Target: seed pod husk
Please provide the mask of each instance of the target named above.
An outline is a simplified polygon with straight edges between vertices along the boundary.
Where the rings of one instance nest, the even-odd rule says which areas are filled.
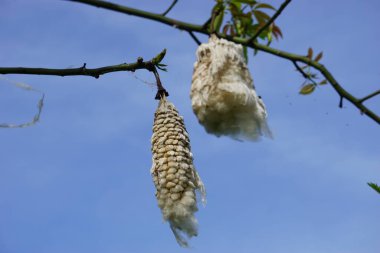
[[[196,219],[194,213],[198,210],[195,191],[200,191],[202,198],[202,202],[205,203],[205,188],[197,172],[194,168],[190,145],[190,141],[182,118],[173,104],[163,97],[159,102],[155,115],[152,139],[152,152],[153,156],[151,172],[156,189],[156,197],[165,221],[168,221],[178,243],[183,247],[187,247],[188,243],[184,235],[189,238],[196,236],[198,232]],[[174,131],[168,130],[173,128]]]

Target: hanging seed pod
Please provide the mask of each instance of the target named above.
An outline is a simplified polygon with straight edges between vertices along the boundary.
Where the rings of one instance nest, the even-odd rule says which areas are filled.
[[[197,60],[194,65],[191,90],[192,108],[199,121],[205,128],[207,132],[219,136],[226,135],[238,139],[257,140],[263,135],[271,138],[271,133],[267,124],[266,119],[267,114],[264,103],[257,95],[254,88],[252,79],[244,59],[243,50],[242,46],[226,40],[217,38],[214,34],[209,38],[209,43],[201,44],[197,50]]]
[[[152,143],[153,162],[151,172],[156,189],[156,196],[158,203],[163,215],[164,220],[168,221],[178,243],[186,248],[188,244],[183,234],[190,238],[197,235],[197,221],[193,214],[198,210],[195,191],[199,190],[202,196],[202,202],[205,203],[205,188],[200,178],[193,165],[193,161],[192,154],[190,150],[190,143],[183,119],[179,114],[173,104],[166,100],[165,95],[159,102],[155,115],[153,128]]]

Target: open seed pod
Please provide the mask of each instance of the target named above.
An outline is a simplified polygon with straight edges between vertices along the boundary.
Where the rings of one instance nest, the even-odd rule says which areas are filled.
[[[271,133],[267,124],[266,119],[267,114],[264,103],[257,95],[255,91],[252,78],[245,62],[242,46],[226,40],[217,38],[213,33],[210,38],[208,43],[201,44],[197,50],[197,60],[194,65],[194,70],[192,80],[191,92],[192,108],[197,117],[199,122],[204,126],[207,132],[219,136],[226,135],[238,139],[252,140],[253,141],[257,140],[262,136],[271,137]]]
[[[163,96],[159,102],[155,115],[153,128],[152,145],[153,162],[151,172],[156,189],[156,197],[165,221],[168,221],[178,243],[186,248],[188,244],[183,234],[190,238],[197,235],[197,221],[193,214],[197,211],[196,190],[200,191],[202,195],[202,202],[205,203],[205,188],[193,164],[193,159],[190,147],[189,137],[185,127],[183,119],[178,113],[174,105]]]

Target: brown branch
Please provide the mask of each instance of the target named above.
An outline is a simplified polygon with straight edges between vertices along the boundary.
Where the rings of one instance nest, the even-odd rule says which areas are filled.
[[[178,1],[179,0],[174,0],[172,3],[165,12],[160,15],[165,16],[166,16],[176,4]]]
[[[302,62],[311,66],[320,72],[332,86],[339,95],[349,101],[363,113],[379,124],[380,124],[380,117],[373,112],[361,103],[359,99],[355,97],[348,92],[337,82],[332,74],[321,64],[315,61],[313,61],[304,56],[298,55],[275,49],[241,37],[229,37],[218,33],[218,37],[226,39],[245,46],[264,52],[292,61]],[[210,35],[210,33],[207,29],[207,26],[188,23],[173,19],[168,18],[161,15],[143,11],[99,0],[68,0],[71,1],[78,2],[115,11],[124,13],[130,15],[136,16],[162,23],[178,29]]]
[[[256,40],[264,30],[268,28],[282,12],[291,1],[292,0],[286,0],[280,7],[273,16],[269,19],[267,23],[263,26],[249,39],[249,43],[250,43]]]
[[[362,103],[367,100],[375,96],[380,94],[380,90],[378,90],[360,99],[359,100],[360,103]]]
[[[0,67],[0,74],[20,74],[43,75],[69,76],[75,76],[79,75],[86,76],[91,76],[97,78],[101,75],[112,72],[125,71],[131,71],[133,72],[139,69],[145,69],[150,70],[152,65],[158,64],[163,58],[165,56],[166,50],[164,50],[159,54],[153,58],[149,61],[144,61],[140,57],[135,63],[125,63],[117,65],[108,66],[97,68],[92,69],[86,68],[86,62],[82,67],[76,68],[61,69],[39,68],[15,67]]]

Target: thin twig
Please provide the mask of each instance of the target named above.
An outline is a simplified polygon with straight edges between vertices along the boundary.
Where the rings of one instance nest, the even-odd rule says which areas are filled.
[[[190,31],[188,31],[189,34],[195,42],[199,45],[201,45],[201,43],[199,39]]]
[[[367,100],[375,96],[380,94],[380,90],[378,90],[360,99],[359,100],[360,103],[362,103]]]
[[[268,28],[282,12],[291,1],[292,0],[286,0],[275,13],[268,21],[265,25],[260,28],[249,40],[249,44],[250,43],[256,40],[264,30]]]
[[[212,19],[212,17],[210,17],[202,26],[203,29],[207,29],[207,26],[211,23]]]
[[[317,84],[313,78],[312,78],[306,73],[305,72],[297,63],[297,61],[292,61],[297,70],[301,73],[304,78],[309,80],[310,81],[315,85],[317,86]]]
[[[106,1],[98,0],[65,0],[71,2],[76,2],[85,4],[114,11],[124,13],[130,15],[136,16],[147,19],[154,20],[161,23],[168,25],[181,30],[200,32],[203,32],[202,26],[192,24],[169,18],[160,14],[153,13],[121,5]]]
[[[159,54],[153,58],[149,61],[144,61],[140,57],[135,63],[125,63],[117,65],[108,66],[97,68],[92,69],[86,68],[86,63],[82,67],[76,68],[61,69],[39,68],[15,67],[0,67],[0,74],[21,74],[44,75],[69,76],[74,76],[78,75],[87,76],[91,76],[97,78],[101,75],[112,72],[123,71],[134,71],[140,69],[145,69],[149,70],[151,65],[157,64],[161,61],[165,54],[166,50],[164,50]]]
[[[160,15],[165,16],[166,16],[176,4],[178,1],[179,0],[174,0],[172,3],[165,12]]]

